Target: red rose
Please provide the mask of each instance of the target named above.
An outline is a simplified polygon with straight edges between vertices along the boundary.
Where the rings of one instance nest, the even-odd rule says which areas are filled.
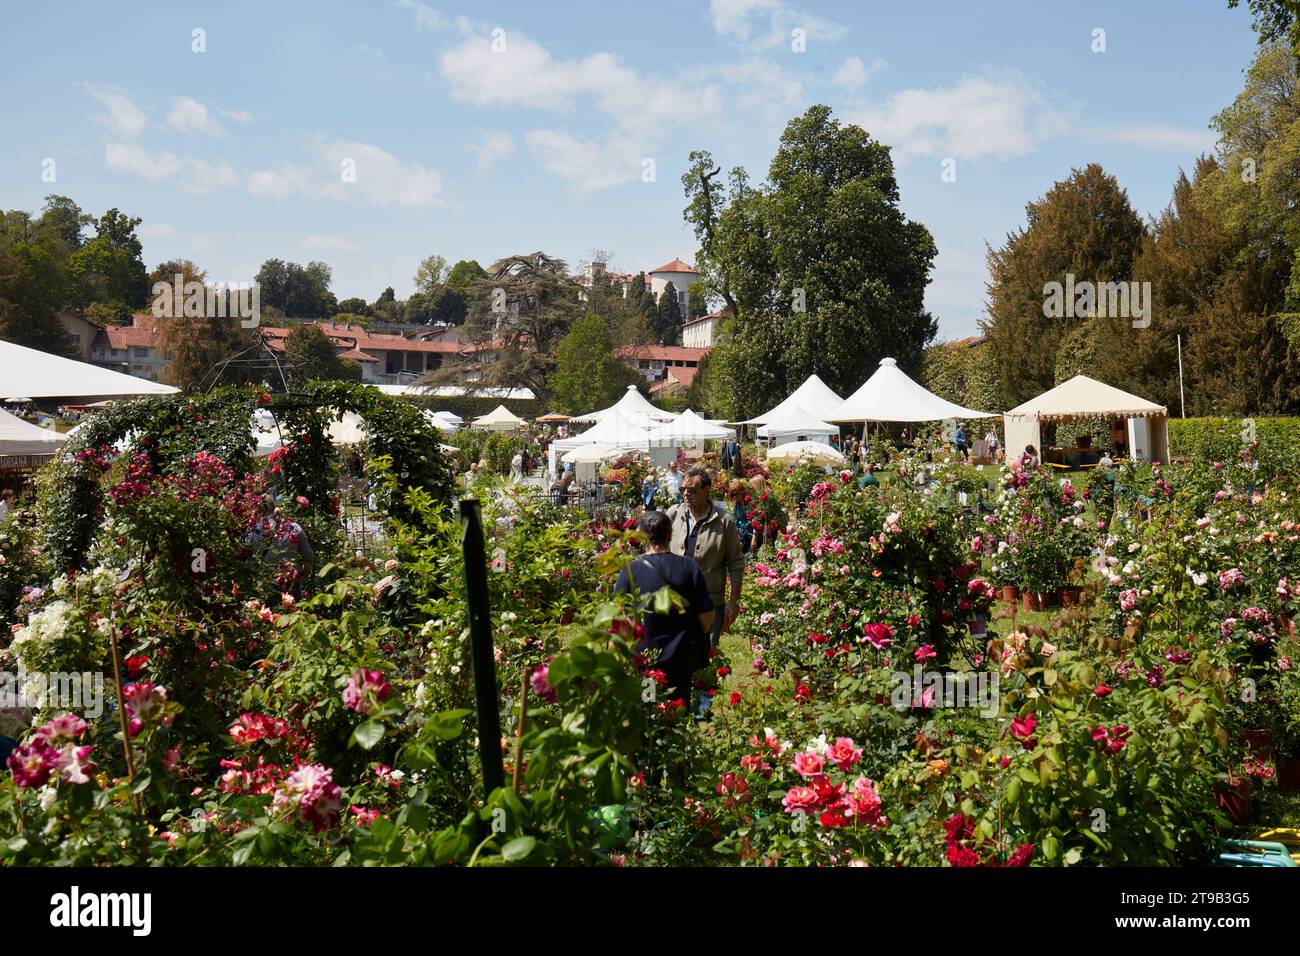
[[[743,698],[742,692],[732,692],[730,696],[730,705],[734,706],[740,702]]]
[[[1096,696],[1101,697],[1107,696],[1112,693],[1112,689],[1108,686],[1104,684],[1100,684],[1096,688],[1094,692]]]

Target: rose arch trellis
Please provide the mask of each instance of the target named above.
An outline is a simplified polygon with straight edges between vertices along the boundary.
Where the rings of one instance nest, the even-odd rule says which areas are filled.
[[[226,462],[241,474],[256,468],[250,418],[256,408],[270,409],[285,444],[291,444],[291,452],[274,462],[275,485],[287,511],[311,530],[321,531],[334,522],[324,507],[334,489],[336,450],[328,435],[329,424],[347,412],[358,414],[367,425],[369,460],[388,459],[387,472],[397,489],[421,488],[436,502],[450,502],[453,484],[452,468],[439,449],[438,434],[415,406],[365,386],[347,382],[315,382],[288,394],[273,395],[261,389],[221,389],[204,395],[156,397],[115,404],[90,419],[67,444],[41,480],[38,502],[43,549],[58,572],[83,567],[100,522],[104,473],[92,458],[97,451],[132,436],[133,451],[147,455],[156,471],[175,471],[202,449]],[[400,492],[386,501],[386,513],[403,522],[421,525],[420,514],[409,506]],[[295,500],[300,496],[309,503],[304,509]]]

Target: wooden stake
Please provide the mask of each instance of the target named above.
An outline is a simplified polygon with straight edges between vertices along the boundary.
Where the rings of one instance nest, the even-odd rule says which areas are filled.
[[[122,681],[118,647],[116,637],[116,628],[110,623],[109,632],[111,653],[118,701],[119,723],[122,734],[124,753],[128,775],[128,783],[132,786],[131,801],[137,815],[144,819],[138,798],[133,789],[135,773],[134,761],[130,746]]]
[[[528,694],[532,669],[531,665],[524,666],[521,686],[520,711],[517,727],[516,744],[512,772],[512,787],[515,794],[519,794],[521,779],[522,741],[525,732]]]

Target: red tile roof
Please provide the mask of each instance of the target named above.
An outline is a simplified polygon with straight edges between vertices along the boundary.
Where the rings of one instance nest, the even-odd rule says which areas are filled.
[[[341,359],[348,359],[363,362],[379,362],[377,358],[355,349],[350,349],[337,356]]]
[[[616,350],[616,357],[623,358],[646,359],[668,361],[693,361],[697,362],[710,352],[710,348],[700,348],[677,346],[643,345],[641,346],[625,346]]]
[[[650,270],[651,274],[662,273],[690,273],[695,274],[696,270],[691,266],[678,258],[656,269]]]
[[[110,325],[102,327],[96,334],[93,344],[94,348],[126,349],[132,347],[156,347],[156,328],[153,324],[146,326],[140,325],[126,326]],[[156,322],[152,317],[138,317],[148,319],[151,323]]]

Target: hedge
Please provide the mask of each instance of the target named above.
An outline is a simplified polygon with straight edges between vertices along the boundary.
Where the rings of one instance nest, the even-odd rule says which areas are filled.
[[[1244,450],[1250,448],[1259,465],[1261,476],[1265,479],[1294,472],[1300,462],[1300,418],[1208,418],[1170,419],[1168,425],[1171,455],[1176,460],[1225,463],[1239,460]]]

